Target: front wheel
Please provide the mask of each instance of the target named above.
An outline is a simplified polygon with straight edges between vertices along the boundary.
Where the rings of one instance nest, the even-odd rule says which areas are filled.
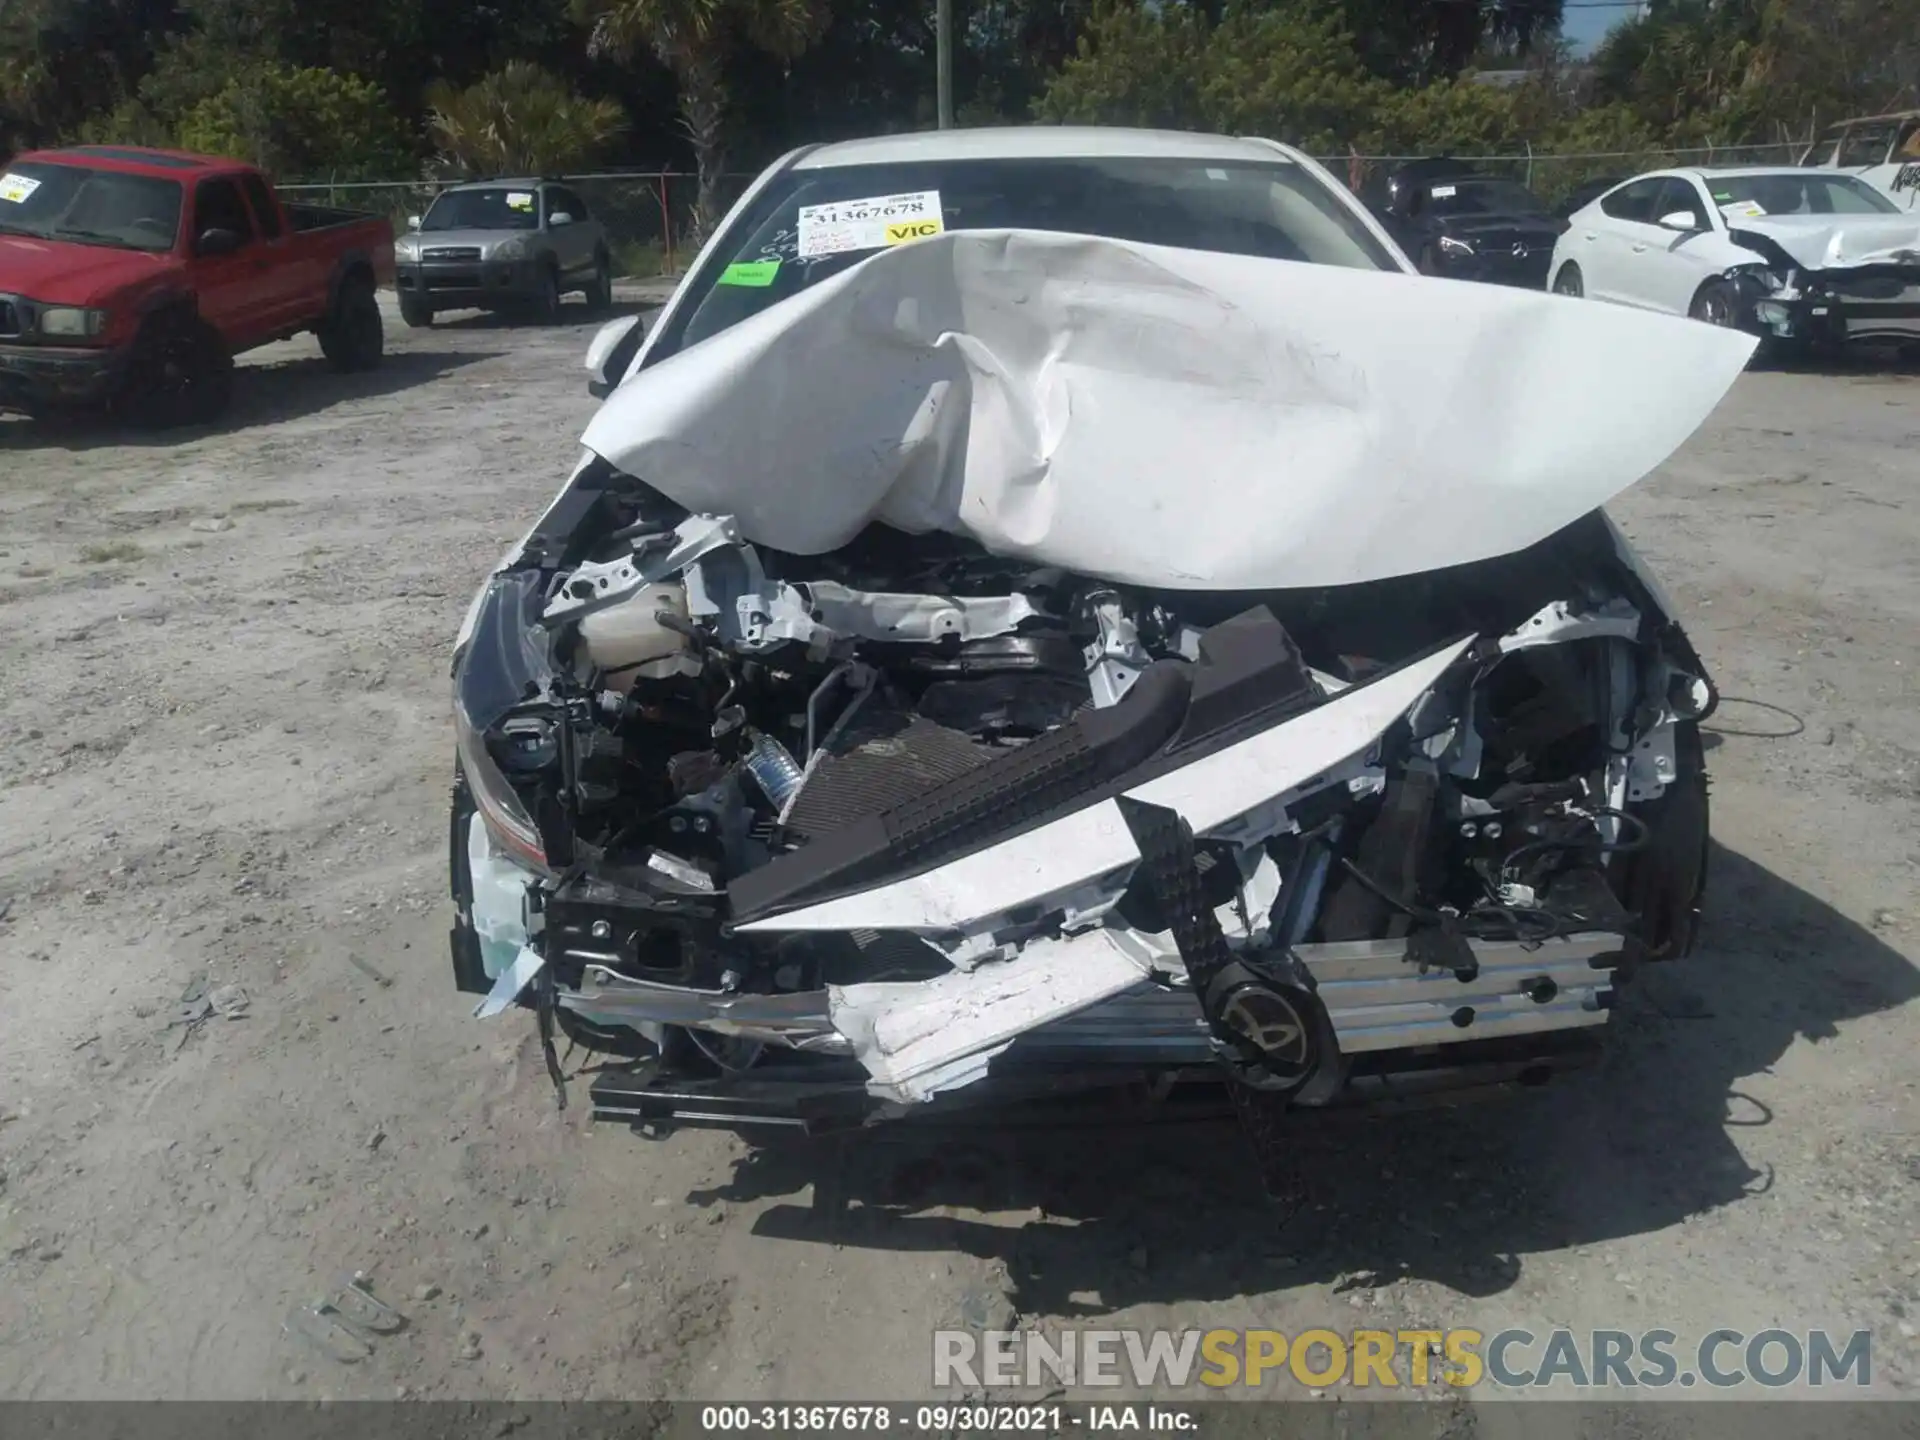
[[[586,294],[589,306],[596,311],[604,311],[612,307],[613,299],[613,283],[610,258],[603,252],[596,256],[594,275]]]
[[[561,295],[558,271],[549,266],[542,269],[536,290],[529,308],[529,316],[535,323],[551,325],[559,321]]]
[[[317,330],[322,352],[335,370],[342,372],[366,371],[377,367],[384,353],[384,328],[373,283],[365,276],[354,276],[343,282],[332,312]]]
[[[1577,264],[1570,262],[1563,266],[1555,277],[1551,288],[1554,293],[1574,298],[1582,298],[1584,294],[1583,276]]]
[[[400,314],[404,324],[410,328],[427,328],[433,324],[434,312],[430,306],[420,301],[403,296],[400,301]]]
[[[1689,315],[1692,319],[1724,328],[1737,328],[1737,301],[1732,287],[1723,281],[1712,281],[1700,288],[1689,309]]]
[[[146,324],[136,341],[117,408],[137,425],[152,429],[213,422],[225,411],[231,400],[233,365],[231,353],[221,334],[198,315],[157,316]]]

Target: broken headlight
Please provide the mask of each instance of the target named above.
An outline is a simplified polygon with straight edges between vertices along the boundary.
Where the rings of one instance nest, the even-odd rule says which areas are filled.
[[[554,678],[544,630],[537,624],[541,595],[538,572],[510,571],[493,577],[475,606],[471,632],[455,663],[453,712],[459,761],[480,813],[497,844],[519,862],[544,870],[548,863],[539,827],[502,768],[531,772],[541,766],[544,729],[539,721],[508,718],[516,709],[541,698]],[[489,747],[489,734],[500,727],[500,753]]]
[[[488,752],[484,734],[475,726],[460,695],[456,692],[454,712],[457,751],[461,769],[484,823],[498,845],[515,860],[543,871],[548,869],[544,845],[536,824]]]

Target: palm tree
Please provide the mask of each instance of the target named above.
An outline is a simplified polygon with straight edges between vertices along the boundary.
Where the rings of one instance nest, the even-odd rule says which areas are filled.
[[[590,53],[625,57],[646,45],[673,71],[678,83],[681,115],[695,153],[698,187],[693,220],[696,241],[704,239],[718,217],[726,102],[724,63],[729,51],[744,41],[785,61],[797,57],[824,29],[829,15],[823,0],[575,0],[581,18],[591,25]]]
[[[471,174],[556,174],[586,163],[626,126],[625,115],[616,101],[585,99],[571,92],[561,80],[529,62],[513,61],[462,90],[437,80],[426,92],[429,131],[438,150],[457,167]]]

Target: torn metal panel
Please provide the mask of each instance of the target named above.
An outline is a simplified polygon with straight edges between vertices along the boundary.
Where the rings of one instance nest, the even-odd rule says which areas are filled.
[[[823,993],[801,992],[776,995],[700,990],[623,976],[605,966],[588,965],[579,989],[561,993],[558,1003],[597,1023],[620,1024],[651,1022],[681,1025],[729,1036],[784,1045],[798,1050],[825,1053],[843,1053],[851,1049],[845,1038],[834,1029]]]
[[[956,972],[919,984],[866,984],[832,988],[830,995],[833,1026],[848,1037],[853,1051],[873,1077],[869,1088],[877,1095],[912,1103],[979,1078],[990,1060],[1020,1035],[1121,993],[1147,977],[1146,967],[1102,929],[1073,938],[1035,941],[1012,959],[967,973]]]
[[[906,532],[945,531],[977,540],[991,552],[1111,580],[1195,590],[1348,584],[1467,563],[1527,546],[1608,500],[1667,457],[1726,392],[1754,348],[1751,338],[1612,307],[1574,307],[1523,291],[1422,283],[1400,275],[1027,231],[971,231],[893,247],[630,377],[593,419],[587,446],[694,512],[737,515],[744,536],[801,555],[831,552],[876,519]]]
[[[1080,889],[1097,884],[1115,894],[1140,854],[1116,801],[1110,798],[927,872],[737,927],[743,933],[866,929],[906,931],[931,936],[988,929],[1017,909],[1055,909]],[[1333,769],[1361,754],[1463,654],[1470,642],[1464,640],[1369,684],[1354,688],[1287,722],[1124,791],[1127,798],[1177,812],[1198,835],[1249,841],[1290,827],[1284,802],[1296,793],[1340,780]]]

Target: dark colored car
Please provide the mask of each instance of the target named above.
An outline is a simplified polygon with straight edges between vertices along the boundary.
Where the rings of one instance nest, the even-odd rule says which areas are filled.
[[[1539,198],[1520,183],[1479,173],[1463,162],[1438,157],[1408,163],[1391,172],[1366,197],[1372,207],[1424,274],[1544,289],[1555,241],[1566,223],[1548,211]]]

